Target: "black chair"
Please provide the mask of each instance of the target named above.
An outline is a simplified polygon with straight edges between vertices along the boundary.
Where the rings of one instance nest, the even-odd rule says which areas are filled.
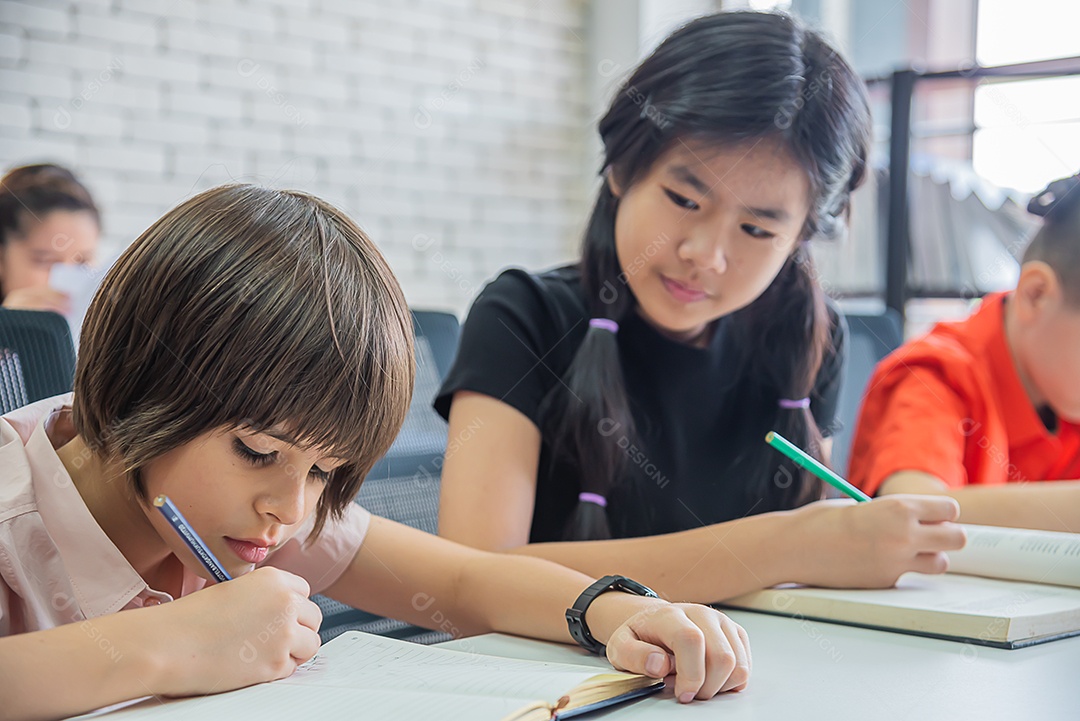
[[[0,309],[0,413],[5,413],[38,400],[71,391],[75,372],[75,351],[68,322],[57,313],[42,311]]]
[[[834,436],[831,461],[832,467],[846,475],[852,439],[863,395],[876,364],[903,342],[902,322],[896,310],[888,309],[882,314],[849,314],[845,315],[849,328],[849,351],[843,382],[838,401],[841,430]]]
[[[389,451],[373,468],[361,487],[356,502],[374,514],[432,533],[437,532],[441,468],[447,441],[447,423],[432,409],[432,402],[455,356],[460,332],[458,318],[448,313],[413,311],[417,373],[412,400],[402,429]],[[317,596],[312,599],[321,607],[324,617],[319,636],[325,642],[348,630],[358,630],[427,644],[448,640],[449,634],[431,631],[355,609],[323,596]]]

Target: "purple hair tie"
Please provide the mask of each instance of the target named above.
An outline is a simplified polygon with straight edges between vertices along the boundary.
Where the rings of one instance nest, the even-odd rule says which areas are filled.
[[[779,407],[783,409],[805,409],[810,407],[810,400],[809,397],[795,400],[789,399],[780,399],[778,402]]]
[[[587,492],[583,492],[579,494],[579,502],[593,503],[603,508],[606,508],[607,502],[606,498],[598,494]]]
[[[590,327],[597,328],[604,330],[607,330],[616,335],[619,327],[617,322],[613,320],[604,318],[592,318],[589,322]]]

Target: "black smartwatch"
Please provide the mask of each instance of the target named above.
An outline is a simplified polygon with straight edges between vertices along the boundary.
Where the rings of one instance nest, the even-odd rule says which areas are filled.
[[[597,596],[609,591],[621,591],[640,596],[658,598],[657,593],[644,585],[623,576],[610,575],[602,578],[591,585],[578,597],[572,608],[567,609],[565,614],[570,634],[576,642],[586,650],[602,656],[605,651],[605,645],[596,640],[592,635],[585,620],[585,614],[590,605]]]

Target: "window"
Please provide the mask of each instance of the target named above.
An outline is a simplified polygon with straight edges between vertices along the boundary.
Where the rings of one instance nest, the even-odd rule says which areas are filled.
[[[972,162],[977,173],[996,184],[1030,193],[1037,192],[1051,180],[1076,173],[1080,168],[1080,76],[1004,82],[985,81],[975,91],[974,119],[976,128],[973,141]],[[980,0],[978,4],[976,51],[979,64],[989,66],[1027,62],[1080,55],[1080,41],[1076,33],[1080,20],[1080,4],[1073,0]]]

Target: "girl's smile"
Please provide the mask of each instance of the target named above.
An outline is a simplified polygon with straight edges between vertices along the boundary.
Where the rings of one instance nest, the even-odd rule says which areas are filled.
[[[670,294],[678,301],[684,303],[692,303],[704,300],[708,298],[709,294],[703,290],[695,287],[693,284],[678,281],[660,274],[661,281]]]

